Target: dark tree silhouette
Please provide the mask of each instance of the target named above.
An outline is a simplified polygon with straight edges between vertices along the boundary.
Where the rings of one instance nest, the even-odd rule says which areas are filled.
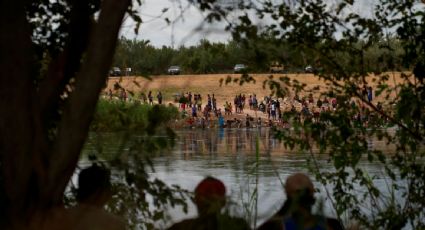
[[[0,120],[1,141],[0,146],[0,228],[38,228],[29,224],[37,217],[41,217],[53,207],[61,205],[65,188],[76,166],[82,148],[86,138],[98,98],[107,76],[112,60],[119,31],[124,15],[131,7],[131,0],[119,0],[90,1],[74,0],[52,2],[47,0],[31,1],[0,1],[0,68],[2,72],[0,76],[1,93],[0,106],[2,110]]]

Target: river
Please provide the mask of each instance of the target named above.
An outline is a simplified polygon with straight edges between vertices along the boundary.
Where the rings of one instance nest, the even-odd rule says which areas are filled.
[[[149,173],[152,177],[162,179],[167,185],[176,184],[189,191],[193,191],[198,182],[206,176],[213,176],[223,181],[227,188],[227,193],[232,205],[233,214],[241,216],[246,215],[248,210],[244,208],[244,204],[253,204],[249,201],[253,193],[257,190],[257,224],[262,222],[279,209],[285,200],[285,196],[282,184],[289,175],[296,172],[309,173],[307,160],[313,158],[310,154],[291,151],[285,148],[283,144],[274,138],[271,130],[267,128],[259,129],[232,129],[210,130],[190,129],[176,131],[178,137],[172,151],[155,155],[152,159],[156,171]],[[377,163],[370,163],[365,159],[359,163],[370,176],[375,176],[374,181],[382,191],[387,189],[387,178],[383,176],[383,166]],[[316,198],[324,204],[323,212],[329,216],[335,216],[331,203],[326,194],[326,190],[331,191],[331,187],[326,188],[312,178],[317,190]],[[197,215],[193,204],[189,201],[190,205],[188,213],[184,213],[181,209],[170,209],[169,213],[172,222]],[[334,169],[328,161],[328,155],[316,155],[315,156],[321,171],[328,171]],[[86,152],[94,151],[93,137],[86,147]],[[384,144],[376,140],[370,142],[370,149]],[[257,142],[259,151],[257,155],[256,146]]]

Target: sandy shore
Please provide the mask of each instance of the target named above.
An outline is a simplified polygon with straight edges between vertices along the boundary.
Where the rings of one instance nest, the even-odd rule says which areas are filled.
[[[140,76],[120,77],[110,77],[105,91],[111,89],[118,94],[114,89],[114,85],[118,83],[122,87],[131,92],[136,93],[152,91],[156,102],[156,95],[158,91],[162,92],[165,103],[173,102],[173,95],[190,92],[193,94],[200,93],[203,99],[203,107],[206,103],[207,99],[207,94],[214,94],[219,108],[222,108],[226,101],[233,103],[233,98],[238,94],[245,94],[247,98],[251,95],[256,94],[259,102],[266,96],[270,95],[271,91],[268,86],[264,86],[263,82],[269,79],[272,74],[251,74],[256,83],[245,83],[241,85],[238,83],[220,84],[220,79],[224,80],[229,77],[234,78],[239,78],[241,74],[207,74],[205,75],[171,75],[151,76],[150,80]],[[279,77],[286,76],[291,79],[295,79],[301,83],[306,85],[308,89],[318,88],[320,89],[315,96],[328,89],[329,86],[322,80],[312,74],[274,74],[273,79],[279,79]],[[400,73],[388,73],[391,79],[386,83],[390,86],[404,82]],[[369,85],[374,87],[380,76],[371,76],[366,79]],[[262,113],[252,111],[246,108],[245,113],[247,113],[254,117],[265,117]],[[382,100],[382,98],[378,98],[374,101]],[[299,96],[307,96],[302,94]]]

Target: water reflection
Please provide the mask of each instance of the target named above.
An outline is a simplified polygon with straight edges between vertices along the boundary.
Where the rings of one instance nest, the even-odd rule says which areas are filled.
[[[176,152],[181,153],[184,159],[189,159],[195,156],[202,155],[226,155],[230,153],[235,154],[255,154],[256,148],[256,141],[258,138],[259,144],[259,153],[262,155],[281,154],[289,151],[277,140],[271,137],[272,134],[268,128],[263,128],[259,129],[236,129],[190,130],[176,131],[179,138],[175,150]]]
[[[308,173],[308,167],[307,160],[312,158],[308,153],[300,153],[286,149],[283,144],[273,137],[272,130],[265,128],[259,129],[236,129],[214,130],[186,130],[178,131],[179,138],[172,153],[168,155],[154,159],[157,171],[151,175],[161,179],[170,184],[176,183],[192,192],[197,182],[206,176],[210,175],[218,178],[223,181],[230,190],[229,195],[239,208],[234,212],[246,214],[246,210],[242,210],[243,204],[249,202],[250,196],[258,187],[258,222],[265,220],[273,213],[280,208],[285,198],[282,183],[290,175],[296,172],[303,172]],[[382,176],[382,165],[373,164],[363,160],[361,164],[371,176],[376,176],[382,188],[385,184],[385,180]],[[319,199],[324,201],[324,211],[327,215],[334,216],[330,203],[326,196],[325,187],[314,181],[316,188],[320,191],[317,195]],[[330,171],[333,167],[329,164],[327,155],[316,155],[321,171]],[[187,216],[175,209],[171,214],[176,221],[196,214],[192,208]],[[257,166],[256,144],[257,138],[259,146],[259,157]]]
[[[281,142],[273,138],[273,132],[267,128],[258,129],[208,129],[204,130],[190,129],[177,131],[178,138],[174,147],[170,152],[163,152],[152,159],[156,170],[150,175],[162,180],[169,185],[176,184],[189,191],[193,191],[197,183],[207,176],[213,176],[223,181],[228,189],[228,195],[235,204],[233,212],[239,215],[247,214],[243,207],[245,203],[249,203],[252,194],[258,189],[258,223],[262,222],[280,208],[285,198],[282,183],[291,174],[298,172],[308,173],[308,167],[307,160],[311,158],[310,154],[287,150]],[[386,190],[387,181],[383,174],[383,169],[382,165],[370,163],[365,159],[359,163],[371,177],[376,177],[375,181],[381,189]],[[324,187],[320,184],[314,181],[315,187],[320,191],[316,195],[319,199],[324,201],[324,211],[326,215],[334,216],[330,203],[326,196],[325,189],[333,189]],[[170,214],[174,222],[197,215],[193,203],[189,208],[189,213],[185,214],[179,209],[171,210]],[[333,168],[328,161],[328,155],[315,155],[321,171],[329,171]],[[104,151],[113,154],[118,145],[111,141],[104,147]],[[378,140],[370,140],[369,145],[370,149],[382,145]],[[89,143],[86,149],[88,151],[94,147]],[[257,140],[259,152],[257,156],[256,151]]]

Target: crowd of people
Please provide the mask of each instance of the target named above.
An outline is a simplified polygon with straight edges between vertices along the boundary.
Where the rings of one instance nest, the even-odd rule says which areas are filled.
[[[378,112],[383,110],[383,106],[381,102],[373,103],[373,92],[371,87],[367,87],[364,91],[365,101],[359,100],[354,100],[341,102],[334,98],[322,97],[314,98],[313,94],[301,97],[297,94],[292,98],[288,97],[280,98],[273,98],[269,96],[265,96],[260,102],[255,94],[247,96],[240,94],[235,96],[233,102],[225,101],[223,106],[224,110],[224,115],[220,107],[218,109],[216,100],[214,96],[207,95],[208,101],[206,106],[202,107],[202,100],[200,94],[195,94],[199,99],[192,103],[190,97],[191,93],[181,94],[179,106],[186,117],[188,127],[210,127],[239,128],[244,127],[249,128],[267,126],[276,126],[290,129],[291,123],[294,119],[301,122],[319,122],[323,113],[331,113],[344,103],[349,104],[355,112],[351,118],[352,122],[360,126],[367,127],[372,124],[377,125],[384,125],[387,121],[384,117],[378,116],[377,113],[372,113],[369,107],[364,102],[368,102],[376,106]],[[191,112],[186,112],[188,107]],[[197,106],[193,106],[194,102]]]
[[[351,121],[360,126],[367,127],[372,124],[377,125],[384,125],[387,121],[385,117],[381,117],[376,114],[371,112],[370,107],[365,105],[365,101],[373,104],[378,110],[383,111],[383,106],[381,102],[374,103],[373,98],[373,91],[372,87],[364,86],[360,93],[365,100],[338,101],[336,97],[324,97],[320,96],[315,98],[312,94],[301,96],[296,93],[293,97],[275,98],[268,96],[259,99],[255,93],[247,96],[244,94],[236,94],[232,101],[225,100],[223,105],[220,106],[214,93],[205,95],[189,92],[176,94],[173,100],[166,102],[176,105],[181,110],[183,119],[185,119],[185,124],[181,126],[206,128],[210,127],[233,128],[249,128],[269,126],[276,126],[284,128],[290,128],[292,119],[302,122],[319,122],[322,114],[331,112],[337,109],[343,103],[349,104],[352,108],[358,111],[352,115]],[[120,88],[120,90],[114,94],[110,88],[107,94],[108,99],[117,99],[126,102],[132,102],[134,101],[146,104],[163,104],[164,99],[161,91],[157,91],[155,95],[152,91],[142,92],[137,95],[128,93],[124,88]]]

